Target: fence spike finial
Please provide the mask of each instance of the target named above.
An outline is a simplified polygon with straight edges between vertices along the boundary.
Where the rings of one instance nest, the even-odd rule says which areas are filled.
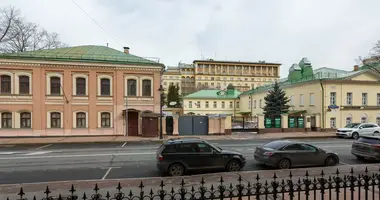
[[[340,173],[338,168],[337,167],[336,174],[337,175],[339,176]]]
[[[20,197],[21,200],[25,194],[22,187],[21,186],[19,193],[18,194]]]
[[[309,173],[307,169],[305,175],[307,177],[309,177]]]
[[[72,194],[76,191],[73,184],[71,185],[71,189],[69,190],[71,193]]]

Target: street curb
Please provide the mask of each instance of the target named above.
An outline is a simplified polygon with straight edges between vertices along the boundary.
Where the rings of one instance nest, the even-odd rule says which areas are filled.
[[[106,141],[67,141],[63,140],[55,141],[45,141],[29,143],[16,143],[18,142],[12,143],[13,142],[7,143],[1,143],[0,141],[0,146],[3,145],[23,145],[54,144],[66,144],[70,143],[71,144],[98,143],[119,143],[121,144],[126,143],[126,145],[131,144],[160,144],[169,139],[161,139],[163,140],[157,139],[153,139],[151,140],[130,141],[116,141],[112,140]],[[337,136],[333,135],[335,136],[307,136],[303,137],[295,136],[284,137],[272,138],[254,138],[244,139],[247,140],[272,140],[293,139],[311,139],[332,138],[337,138]],[[213,138],[209,138],[204,140],[214,141],[235,140],[242,140],[240,139],[228,138],[224,139]]]

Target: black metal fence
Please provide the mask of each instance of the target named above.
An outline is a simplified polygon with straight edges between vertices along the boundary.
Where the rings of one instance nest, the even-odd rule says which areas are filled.
[[[266,199],[283,200],[287,199],[292,200],[326,199],[344,200],[348,199],[355,200],[359,200],[380,199],[380,173],[370,173],[367,169],[361,174],[355,174],[352,168],[349,174],[341,175],[338,170],[332,175],[326,176],[323,171],[318,177],[311,177],[307,171],[304,177],[296,178],[291,173],[286,179],[280,179],[274,174],[271,180],[261,181],[259,175],[252,182],[246,181],[240,176],[235,184],[225,182],[222,176],[216,185],[209,185],[202,179],[199,186],[187,186],[184,180],[178,185],[178,189],[170,188],[166,188],[162,180],[156,192],[152,189],[146,191],[142,182],[139,187],[139,191],[134,193],[130,190],[123,190],[120,182],[114,195],[107,191],[104,195],[100,194],[98,185],[96,184],[92,194],[88,194],[81,192],[77,192],[73,185],[66,196],[60,195],[53,197],[49,187],[47,187],[42,200],[51,200],[55,199],[62,200],[73,200],[81,199],[102,200],[175,200],[173,199],[184,200],[224,199],[237,200],[247,199],[257,200]],[[18,200],[26,200],[24,191],[21,187]],[[36,200],[35,196],[32,200]]]

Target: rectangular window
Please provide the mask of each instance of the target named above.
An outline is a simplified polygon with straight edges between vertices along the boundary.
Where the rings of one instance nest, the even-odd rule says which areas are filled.
[[[348,105],[352,105],[352,93],[350,92],[349,91],[346,95],[346,104]]]
[[[304,106],[304,95],[302,94],[300,94],[300,106]]]
[[[5,113],[1,113],[2,128],[12,128],[12,113],[8,112],[3,112]]]
[[[51,128],[61,128],[61,114],[58,112],[53,112],[51,113],[50,114],[51,121],[50,122],[51,124]]]
[[[201,108],[200,107],[201,102],[199,101],[198,100],[196,104],[197,108]]]
[[[289,102],[289,103],[292,107],[294,104],[294,96],[291,96]]]
[[[106,112],[102,112],[101,115],[101,127],[104,128],[110,128],[111,126],[111,122],[110,113]]]
[[[80,112],[76,113],[76,128],[86,128],[86,114],[83,112]]]
[[[336,128],[336,118],[330,118],[330,128],[334,128],[332,129]]]
[[[221,106],[223,108],[225,108],[225,102],[223,100]]]
[[[229,107],[232,108],[233,108],[233,102],[231,100],[229,103]]]
[[[330,92],[330,105],[336,105],[336,92]]]
[[[11,93],[11,76],[7,75],[1,75],[0,77],[1,81],[0,79],[1,87],[1,93]]]
[[[61,89],[60,78],[58,77],[51,77],[50,80],[50,94],[53,95],[60,95],[61,93]]]
[[[367,93],[362,93],[362,104],[363,106],[367,106]]]
[[[209,108],[209,101],[206,101],[205,104],[205,108]]]
[[[239,108],[240,107],[239,102],[236,102],[236,108]]]
[[[188,107],[191,108],[192,108],[192,101],[189,101]]]
[[[27,76],[19,76],[19,93],[22,94],[29,94],[30,91],[29,90],[30,85],[29,81],[29,77]]]
[[[251,109],[251,100],[249,100],[248,104],[248,108]]]
[[[314,106],[315,104],[315,100],[314,93],[310,93],[309,105]]]
[[[259,103],[260,108],[262,108],[262,98],[261,100],[260,98]]]
[[[256,108],[256,100],[254,100],[253,107],[255,110]]]
[[[213,103],[213,108],[217,108],[217,102],[215,100]]]
[[[29,112],[22,112],[24,113],[20,113],[20,127],[23,128],[31,128],[31,113]]]
[[[380,106],[380,93],[377,93],[377,106]]]

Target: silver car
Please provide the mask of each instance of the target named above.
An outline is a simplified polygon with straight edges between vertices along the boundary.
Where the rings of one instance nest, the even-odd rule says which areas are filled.
[[[293,141],[283,140],[276,141],[270,142],[262,146],[257,147],[254,154],[254,159],[259,162],[269,166],[271,166],[282,169],[286,169],[294,167],[311,166],[320,166],[324,165],[329,166],[333,166],[339,164],[339,158],[337,154],[329,151],[327,151],[307,143]]]
[[[380,137],[378,136],[361,136],[359,139],[353,142],[352,147],[351,153],[357,157],[359,159],[379,160],[380,160]]]

